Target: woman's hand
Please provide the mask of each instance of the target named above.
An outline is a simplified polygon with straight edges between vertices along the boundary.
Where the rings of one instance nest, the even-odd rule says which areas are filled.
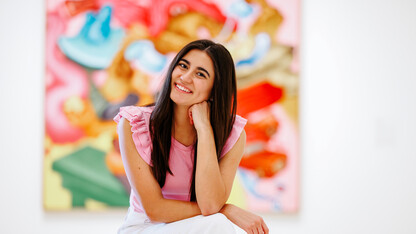
[[[254,214],[238,207],[230,204],[225,204],[223,208],[219,211],[222,213],[231,221],[245,231],[250,234],[264,234],[262,233],[268,234],[269,230],[263,219],[261,217]]]
[[[189,109],[189,114],[190,120],[191,122],[194,126],[197,131],[202,129],[205,127],[210,127],[211,129],[210,118],[210,105],[207,101],[203,101],[203,102],[192,105]]]

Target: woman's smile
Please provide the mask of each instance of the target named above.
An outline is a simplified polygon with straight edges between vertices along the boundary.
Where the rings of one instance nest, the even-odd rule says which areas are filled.
[[[178,90],[188,94],[190,94],[193,92],[184,86],[177,83],[175,83],[175,86]]]

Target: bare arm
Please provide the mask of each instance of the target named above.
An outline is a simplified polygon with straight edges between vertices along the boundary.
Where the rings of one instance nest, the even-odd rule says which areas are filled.
[[[209,134],[201,134],[203,137],[198,136],[198,154],[195,186],[198,204],[203,215],[208,215],[219,212],[229,197],[237,169],[243,153],[246,139],[245,131],[243,131],[238,140],[231,150],[218,162],[216,153],[214,140],[209,140]]]
[[[163,196],[159,185],[152,173],[151,168],[140,156],[135,147],[132,137],[131,127],[128,121],[124,118],[119,121],[118,129],[120,148],[123,162],[128,179],[134,193],[139,198],[148,217],[153,221],[166,223],[181,220],[201,214],[201,210],[199,208],[197,203],[182,201],[165,199]]]
[[[216,213],[223,207],[229,196],[238,166],[243,154],[246,138],[245,131],[242,132],[238,140],[231,150],[218,162],[213,132],[209,119],[209,107],[206,101],[193,106],[191,110],[195,127],[197,131],[198,139],[198,143],[197,147],[198,153],[195,180],[195,186],[197,201],[203,215],[208,215]]]

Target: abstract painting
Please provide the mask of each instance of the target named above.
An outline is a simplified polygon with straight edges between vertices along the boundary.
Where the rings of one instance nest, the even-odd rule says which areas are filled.
[[[300,8],[298,0],[122,0],[47,0],[45,59],[45,134],[43,203],[46,210],[70,210],[76,208],[97,210],[128,206],[130,189],[121,159],[115,122],[112,120],[122,106],[137,105],[147,105],[154,102],[169,63],[178,51],[186,44],[194,40],[205,38],[222,43],[231,52],[237,69],[238,101],[237,113],[248,120],[246,127],[247,140],[245,153],[238,169],[229,202],[253,211],[268,212],[296,212],[299,205],[299,136],[298,125],[299,55]]]

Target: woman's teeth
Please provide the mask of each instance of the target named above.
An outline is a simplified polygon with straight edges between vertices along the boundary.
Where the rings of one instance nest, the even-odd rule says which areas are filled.
[[[181,86],[178,84],[176,84],[176,87],[181,90],[188,93],[191,93],[191,91],[182,86]]]

